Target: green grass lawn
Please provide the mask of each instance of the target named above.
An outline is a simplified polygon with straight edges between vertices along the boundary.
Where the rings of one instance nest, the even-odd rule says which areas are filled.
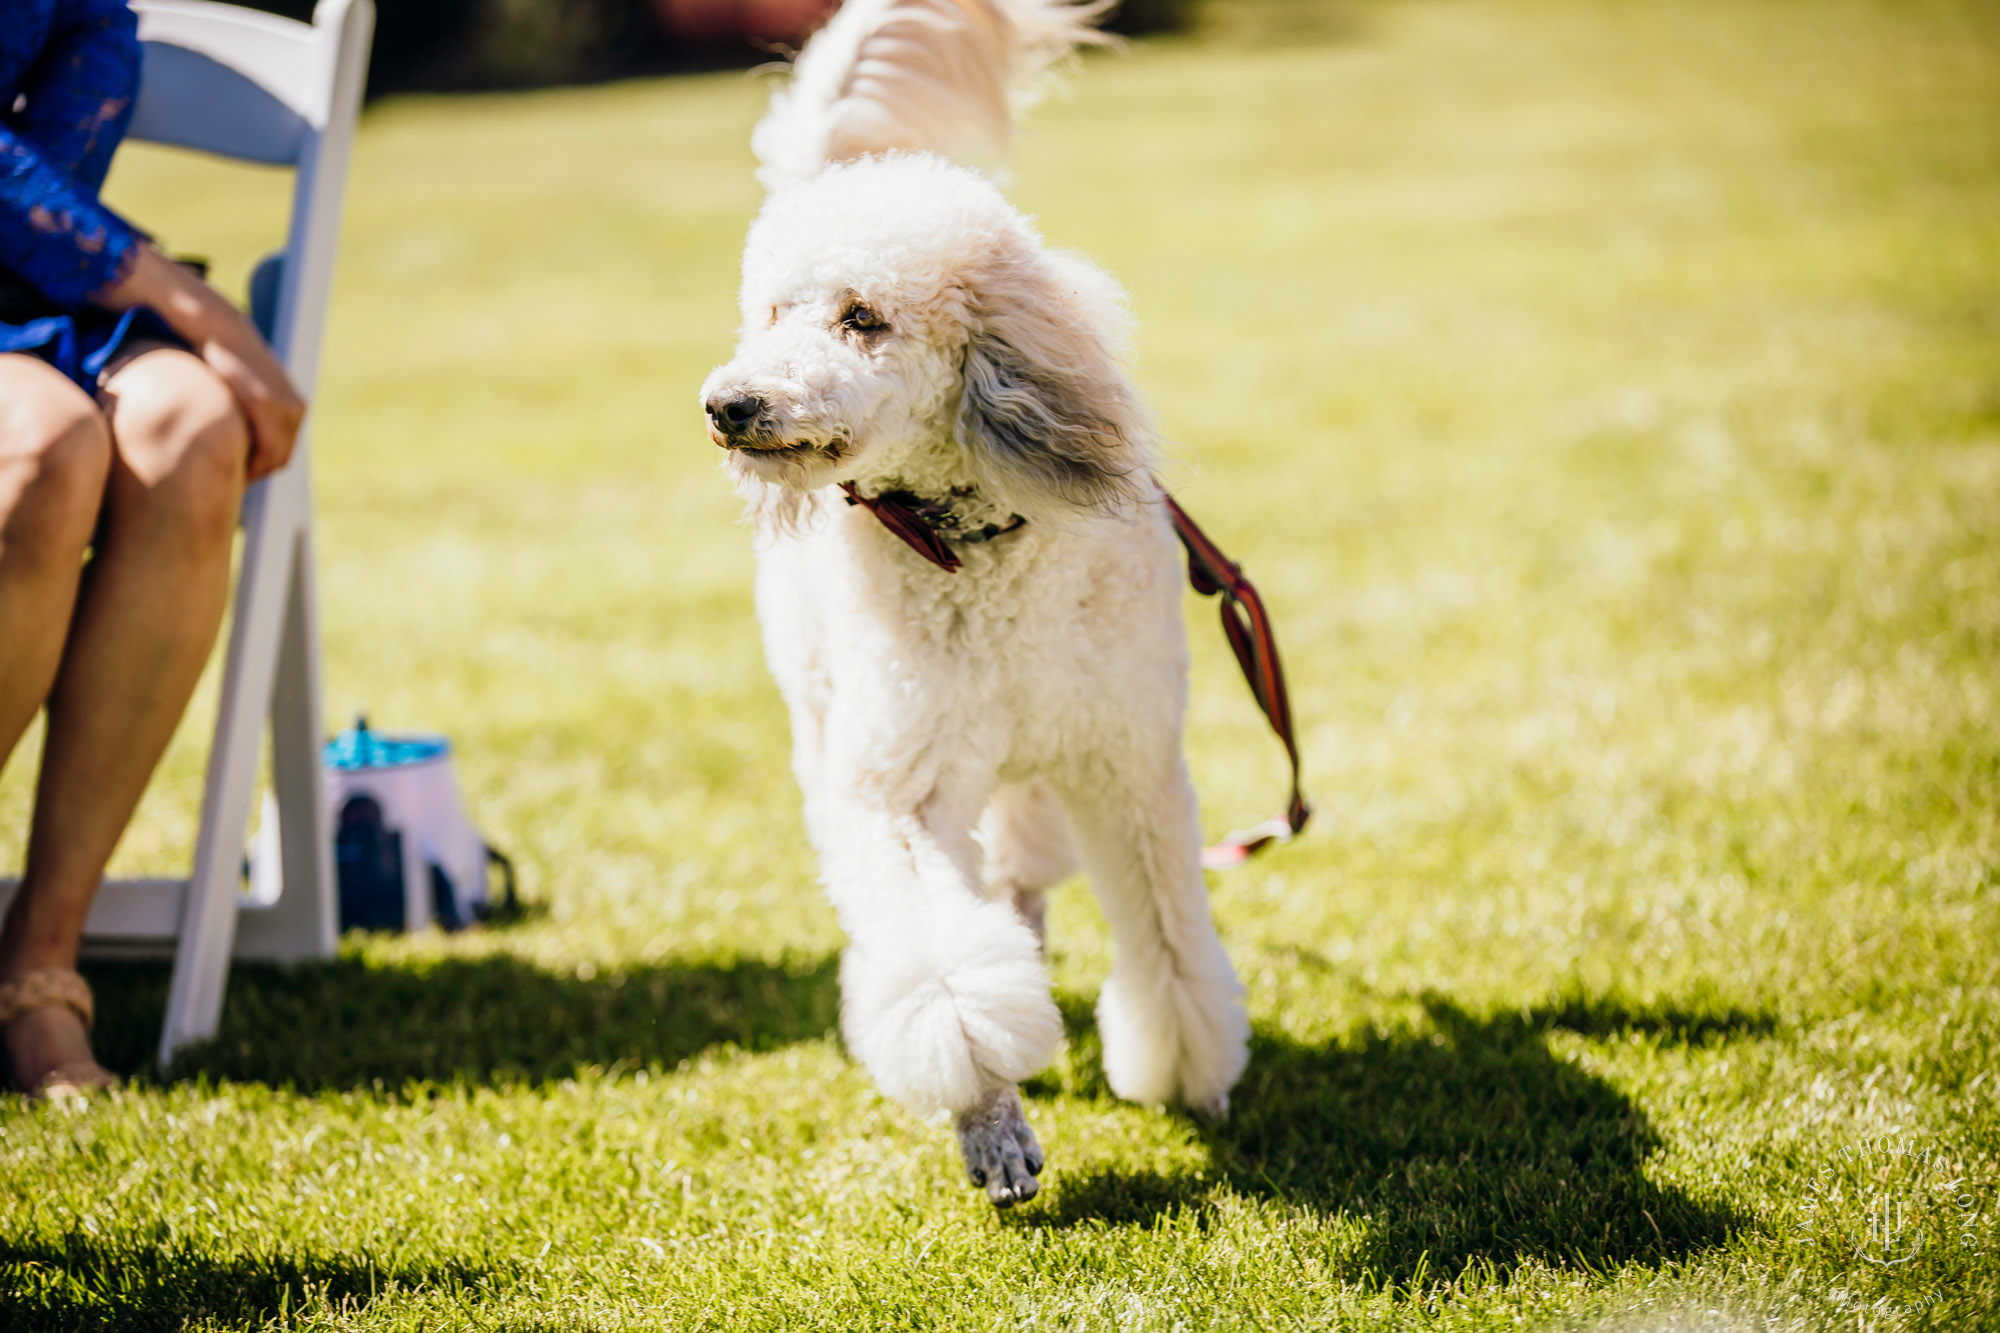
[[[693,1329],[1713,1326],[1851,1329],[2000,1327],[2000,168],[2000,10],[1925,0],[1447,0],[1218,12],[1211,31],[1092,60],[1022,138],[1013,191],[1056,243],[1089,252],[1128,282],[1140,324],[1135,357],[1190,507],[1256,576],[1280,618],[1319,818],[1309,837],[1211,885],[1221,929],[1251,994],[1254,1060],[1221,1126],[1110,1097],[1089,1009],[1110,960],[1105,928],[1080,882],[1056,894],[1050,940],[1070,1041],[1028,1098],[1051,1163],[1040,1200],[999,1216],[963,1183],[950,1137],[882,1099],[837,1044],[836,923],[819,896],[749,605],[750,543],[697,419],[696,384],[727,352],[760,84],[735,75],[373,108],[362,130],[314,435],[331,728],[364,706],[378,725],[449,731],[479,820],[524,866],[527,918],[463,938],[349,939],[329,966],[236,971],[220,1036],[165,1072],[151,1066],[165,971],[99,966],[103,1052],[133,1083],[79,1113],[0,1099],[0,1326]],[[134,151],[113,174],[112,199],[234,282],[277,225],[273,178]],[[1190,754],[1213,832],[1269,815],[1284,771],[1199,602]],[[185,858],[213,698],[211,681],[119,858],[123,870],[171,870]],[[30,743],[0,785],[0,865],[17,861],[34,758]],[[1896,1265],[1869,1232],[1901,1206]]]

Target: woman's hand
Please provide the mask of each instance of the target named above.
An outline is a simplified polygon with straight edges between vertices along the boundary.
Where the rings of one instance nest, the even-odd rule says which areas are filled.
[[[169,260],[150,244],[142,243],[125,279],[97,299],[112,310],[145,304],[155,310],[230,388],[245,415],[251,441],[246,478],[253,482],[283,467],[293,454],[307,405],[259,333],[238,310],[189,270]]]
[[[235,395],[249,424],[252,445],[245,475],[252,483],[284,467],[293,454],[307,405],[254,327],[232,308],[224,321],[203,340],[176,328]]]

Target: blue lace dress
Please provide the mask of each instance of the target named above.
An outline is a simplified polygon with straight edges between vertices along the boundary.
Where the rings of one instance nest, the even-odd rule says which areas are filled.
[[[95,389],[98,374],[123,344],[140,337],[174,339],[152,310],[106,311],[90,300],[120,282],[142,235],[97,198],[114,152],[129,122],[138,89],[140,54],[135,17],[124,0],[0,0],[0,351],[39,355],[86,389]]]

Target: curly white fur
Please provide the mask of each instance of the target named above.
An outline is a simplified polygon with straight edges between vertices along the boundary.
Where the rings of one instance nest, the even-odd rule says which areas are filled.
[[[801,57],[795,79],[759,127],[757,147],[774,190],[747,238],[738,351],[702,386],[713,436],[760,524],[758,602],[768,658],[794,719],[794,766],[828,891],[851,942],[842,968],[844,1035],[884,1090],[918,1111],[957,1113],[970,1168],[998,1203],[1034,1193],[1017,1163],[1040,1160],[1010,1089],[1052,1058],[1063,1033],[1039,951],[1040,895],[1084,861],[1111,925],[1119,955],[1098,1009],[1108,1078],[1121,1096],[1220,1111],[1247,1058],[1240,988],[1209,919],[1194,797],[1180,749],[1187,672],[1176,545],[1151,472],[1151,429],[1118,359],[1126,319],[1118,285],[1087,261],[1051,250],[983,176],[919,149],[957,147],[966,125],[1005,129],[1005,89],[1077,41],[1097,8],[1043,0],[853,0]],[[960,572],[937,570],[831,486],[938,496],[969,488],[967,527],[1021,513],[1028,524],[992,542],[959,545]],[[1002,1183],[972,1159],[976,1112],[1002,1126],[978,1141],[1014,1143]]]

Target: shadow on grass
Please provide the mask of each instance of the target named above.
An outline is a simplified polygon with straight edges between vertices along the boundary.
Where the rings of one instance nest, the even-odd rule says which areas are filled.
[[[293,1086],[301,1090],[400,1089],[411,1083],[541,1083],[568,1077],[587,1067],[669,1067],[722,1043],[760,1051],[830,1033],[837,1015],[836,966],[831,958],[784,966],[750,960],[728,965],[668,965],[590,976],[552,973],[506,955],[382,967],[348,959],[287,969],[242,965],[232,969],[219,1035],[177,1059],[171,1075]],[[356,1310],[393,1288],[464,1291],[472,1305],[487,1271],[470,1264],[416,1265],[361,1256],[215,1255],[161,1230],[105,1239],[74,1233],[52,1244],[0,1241],[0,1330],[178,1329],[191,1324],[255,1327],[320,1298],[335,1309]],[[100,964],[87,967],[103,1015],[95,1035],[99,1056],[120,1073],[158,1076],[152,1062],[169,976],[166,964]]]
[[[456,1264],[410,1267],[355,1258],[299,1260],[281,1255],[219,1259],[186,1242],[168,1239],[163,1228],[159,1236],[134,1236],[112,1241],[73,1235],[60,1244],[28,1245],[0,1242],[0,1326],[11,1330],[178,1330],[195,1323],[248,1327],[282,1319],[317,1297],[348,1313],[366,1307],[376,1296],[398,1288],[477,1288],[484,1275],[477,1268]]]
[[[1180,1174],[1114,1171],[1066,1178],[1014,1223],[1038,1227],[1148,1225],[1165,1214],[1213,1215],[1216,1187],[1354,1221],[1354,1264],[1378,1281],[1417,1285],[1479,1265],[1505,1273],[1530,1260],[1578,1268],[1679,1259],[1725,1241],[1742,1223],[1727,1210],[1648,1179],[1643,1165],[1662,1143],[1639,1106],[1608,1082],[1550,1048],[1556,1029],[1599,1037],[1638,1032],[1671,1042],[1707,1042],[1769,1033],[1774,1020],[1712,1004],[1639,1006],[1574,994],[1536,1011],[1474,1015],[1441,996],[1423,996],[1425,1021],[1404,1032],[1312,1046],[1261,1032],[1227,1122],[1200,1127],[1210,1166]],[[440,1083],[549,1082],[591,1067],[669,1067],[721,1043],[759,1051],[831,1034],[838,1012],[836,965],[830,957],[796,964],[667,965],[583,978],[493,956],[385,966],[350,959],[293,969],[242,967],[233,972],[222,1028],[214,1041],[188,1051],[171,1072],[316,1090]],[[121,1071],[147,1070],[166,988],[164,966],[92,968],[106,1022],[99,1032],[100,1054]],[[213,1268],[189,1290],[242,1286],[260,1301],[306,1275],[274,1261]],[[1063,996],[1085,1096],[1106,1096],[1087,1004]],[[10,1252],[8,1263],[68,1265],[69,1258]],[[451,1275],[395,1275],[406,1281],[447,1280]],[[313,1269],[314,1282],[351,1279]]]
[[[1439,996],[1425,996],[1428,1023],[1412,1031],[1353,1044],[1306,1045],[1260,1033],[1226,1121],[1200,1127],[1211,1167],[1190,1173],[1108,1172],[1062,1182],[1045,1208],[1020,1215],[1027,1225],[1144,1224],[1178,1210],[1206,1214],[1219,1181],[1239,1193],[1353,1219],[1360,1231],[1354,1262],[1378,1281],[1421,1285],[1478,1263],[1505,1274],[1530,1259],[1565,1268],[1673,1260],[1724,1242],[1742,1223],[1729,1211],[1648,1180],[1642,1166],[1662,1142],[1641,1110],[1611,1084],[1550,1050],[1550,1029],[1571,1027],[1597,1034],[1640,1029],[1702,1040],[1710,1034],[1767,1032],[1771,1022],[1756,1015],[1659,1009],[1622,1012],[1614,1002],[1564,1003],[1545,1011],[1476,1017]]]
[[[1718,1004],[1681,1004],[1665,1000],[1638,1006],[1617,998],[1568,991],[1553,1003],[1531,1010],[1524,1016],[1529,1026],[1542,1029],[1563,1029],[1596,1039],[1634,1033],[1650,1035],[1679,1044],[1702,1044],[1712,1040],[1770,1036],[1778,1028],[1778,1020],[1770,1014],[1749,1012]]]
[[[548,1082],[594,1067],[671,1067],[717,1044],[764,1050],[830,1034],[838,1015],[837,966],[831,957],[788,966],[759,961],[643,967],[585,977],[549,971],[505,955],[386,966],[349,959],[290,968],[240,965],[232,969],[222,1021],[215,1039],[188,1049],[172,1064],[171,1078],[207,1077],[296,1087],[302,1091],[375,1087],[393,1089],[413,1080],[447,1083]],[[169,973],[164,965],[108,964],[87,969],[99,998],[98,1056],[119,1073],[159,1075],[153,1061]]]

